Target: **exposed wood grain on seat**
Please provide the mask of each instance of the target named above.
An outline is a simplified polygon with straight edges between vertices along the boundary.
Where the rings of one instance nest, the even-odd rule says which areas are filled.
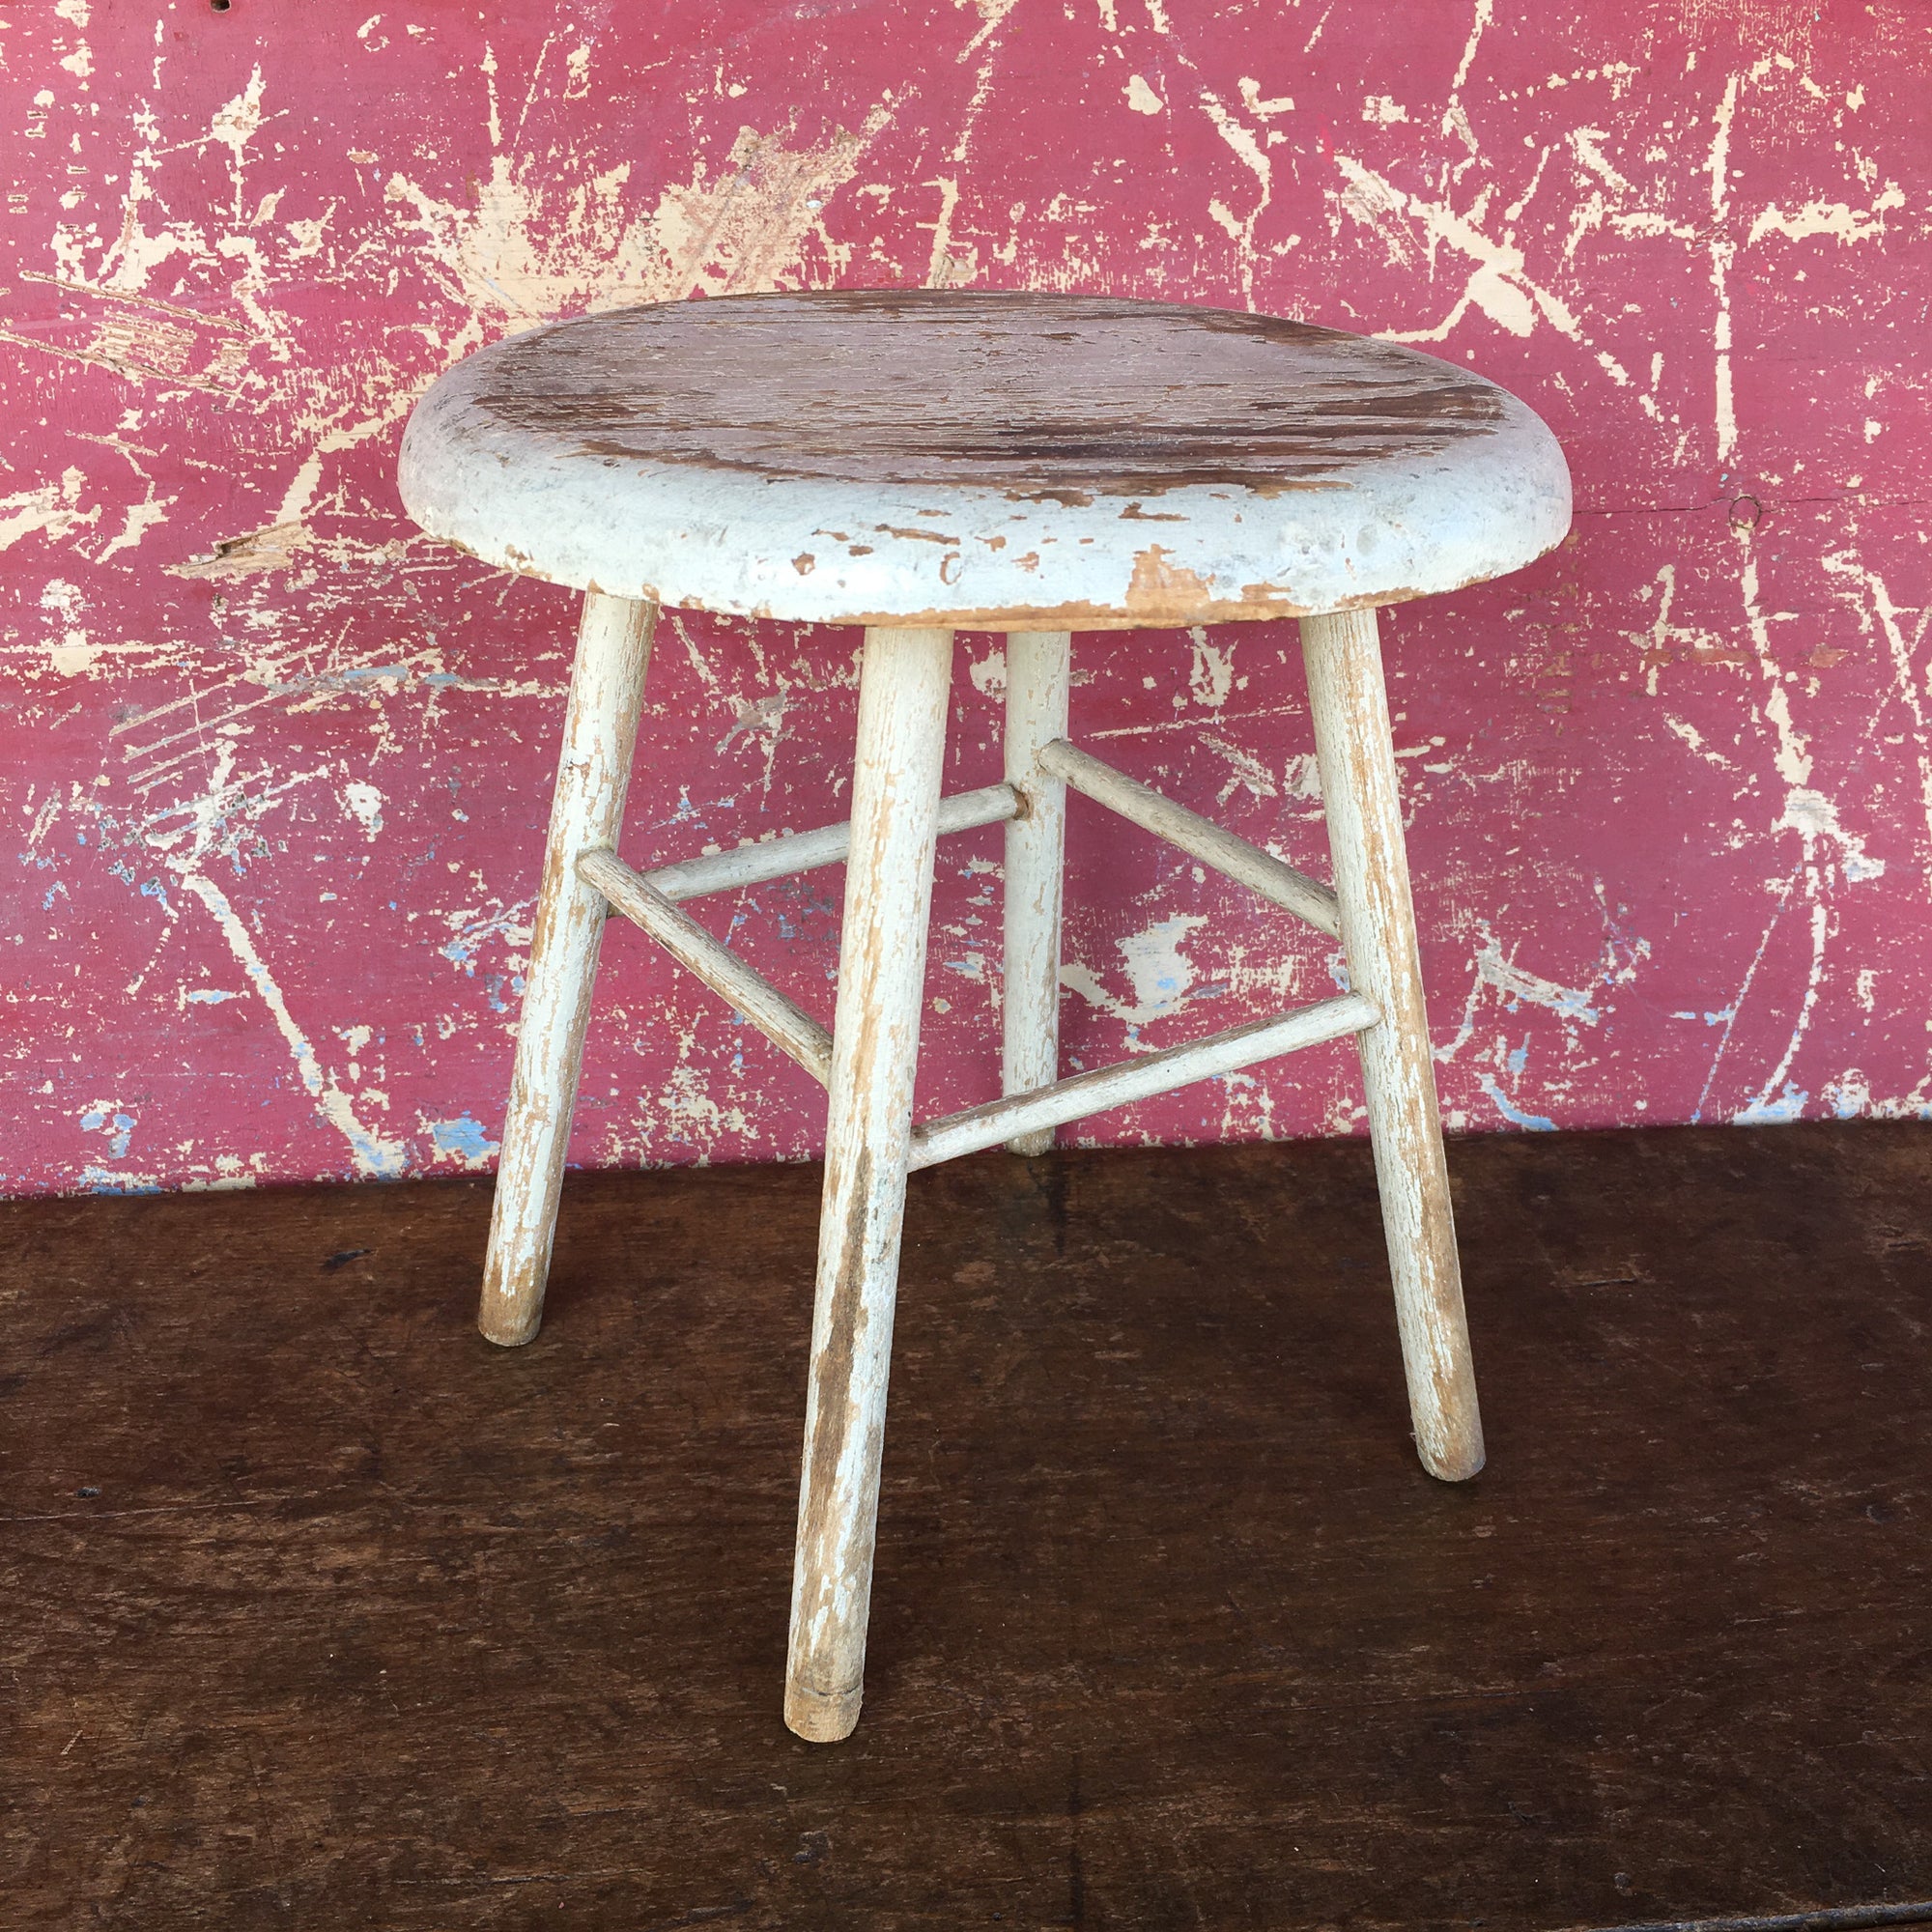
[[[478,352],[436,383],[412,416],[399,471],[405,502],[423,527],[497,566],[615,595],[747,614],[874,626],[1050,630],[1236,621],[1399,602],[1518,569],[1560,539],[1570,521],[1568,472],[1552,437],[1527,407],[1487,380],[1409,348],[1275,317],[1120,299],[1020,293],[888,290],[749,296],[616,310],[550,325]]]
[[[1431,451],[1498,428],[1508,400],[1494,384],[1416,352],[1298,321],[1165,304],[1049,295],[895,291],[842,292],[646,306],[541,329],[515,339],[497,355],[475,404],[507,425],[572,441],[582,454],[749,470],[760,476],[892,483],[942,493],[968,482],[1069,503],[1079,497],[1145,497],[1192,484],[1259,491],[1341,485],[1350,465]]]

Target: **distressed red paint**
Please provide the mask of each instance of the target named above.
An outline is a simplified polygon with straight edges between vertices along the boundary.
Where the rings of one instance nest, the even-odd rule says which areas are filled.
[[[1464,1128],[1930,1109],[1932,793],[1924,475],[1931,33],[1921,9],[1334,5],[1193,8],[1146,0],[649,10],[573,0],[545,10],[59,2],[0,23],[10,193],[0,239],[8,443],[0,493],[7,860],[4,1188],[27,1191],[415,1172],[486,1161],[499,1117],[573,619],[566,593],[492,575],[406,526],[390,476],[411,399],[468,348],[581,307],[777,286],[1029,286],[1238,306],[1421,342],[1523,394],[1565,440],[1580,503],[1573,544],[1515,580],[1393,612],[1388,640],[1445,1107]],[[628,851],[639,863],[841,815],[855,701],[851,634],[668,616],[659,632]],[[1331,985],[1331,949],[1075,804],[1065,1030],[1075,1063],[1093,1065]],[[1318,870],[1322,838],[1293,631],[1264,626],[1079,641],[1074,730],[1108,758]],[[611,933],[574,1151],[585,1163],[799,1156],[821,1135],[818,1090],[633,934]],[[934,1111],[985,1098],[997,1079],[998,838],[949,840],[938,895],[923,1103]],[[1318,1133],[1357,1124],[1343,1055],[1326,1050],[1091,1123],[1095,1140]],[[818,1012],[831,1010],[837,873],[720,905],[745,955]],[[963,650],[950,783],[995,780],[1000,640]]]

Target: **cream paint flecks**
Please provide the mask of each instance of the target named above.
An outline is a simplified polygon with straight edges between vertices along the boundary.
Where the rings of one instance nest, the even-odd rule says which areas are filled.
[[[372,1127],[412,1167],[444,1160],[426,1123],[474,1118],[495,1137],[527,936],[526,857],[570,642],[562,606],[398,539],[392,444],[414,395],[466,349],[573,307],[783,284],[1115,289],[1388,330],[1522,391],[1558,424],[1585,485],[1576,545],[1518,581],[1390,623],[1391,685],[1429,758],[1406,761],[1426,960],[1446,1051],[1445,1104],[1478,1125],[1499,1120],[1473,1068],[1555,1123],[1932,1108],[1920,918],[1932,884],[1932,736],[1925,666],[1932,555],[1913,518],[1927,429],[1890,322],[1926,299],[1913,240],[1914,55],[1893,16],[1826,9],[1802,36],[1646,4],[1623,25],[1647,50],[1598,46],[1594,14],[1460,1],[1425,33],[1394,8],[1311,9],[1282,36],[1102,0],[1052,25],[1025,8],[914,7],[918,100],[892,50],[728,4],[717,37],[503,14],[486,25],[319,1],[294,43],[234,31],[246,10],[159,16],[58,0],[14,21],[0,87],[21,144],[2,340],[12,438],[0,496],[15,886],[9,940],[22,1188],[96,1185],[72,1122],[98,1094],[152,1094],[135,1147],[143,1184],[225,1185],[358,1172],[354,1133]],[[668,802],[632,857],[639,866],[838,818],[851,654],[823,632],[671,615],[663,709],[644,728]],[[1321,808],[1293,639],[1266,625],[1170,639],[1149,657],[1084,646],[1074,726],[1159,787],[1319,870]],[[1329,960],[1121,830],[1104,842],[1073,807],[1067,940],[1096,994],[1063,1002],[1069,1047],[1091,1064],[1122,1052],[1139,994],[1121,947],[1173,917],[1207,917],[1175,950],[1196,971],[1178,1032],[1327,984]],[[803,1078],[754,1040],[719,1073],[723,1016],[627,955],[608,970],[623,1013],[575,1155],[593,1162],[806,1156],[816,1144]],[[176,875],[196,850],[316,1048],[372,1016],[387,1037],[386,1111],[334,1066],[358,1127],[331,1122],[210,909]],[[935,1079],[966,1083],[999,1026],[997,916],[964,897],[947,908],[950,1011],[928,1049]],[[1350,1111],[1262,1068],[1208,1104],[1142,1102],[1133,1136],[1347,1131]],[[810,885],[738,907],[729,941],[806,1005],[828,983],[827,918]],[[998,776],[1001,680],[980,639],[954,698],[955,790]],[[1478,883],[1502,871],[1512,899],[1490,913],[1501,957],[1559,991],[1543,1004],[1479,977]],[[1642,942],[1641,989],[1599,980],[1603,959]],[[341,800],[352,781],[383,794],[379,838]],[[195,1070],[218,1064],[240,1106],[212,1107]],[[774,728],[738,720],[778,694]]]

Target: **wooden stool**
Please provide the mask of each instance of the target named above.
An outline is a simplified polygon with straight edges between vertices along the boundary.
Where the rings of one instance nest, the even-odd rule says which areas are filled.
[[[1415,1437],[1425,1467],[1447,1481],[1473,1475],[1484,1459],[1433,1075],[1375,609],[1514,571],[1555,544],[1569,526],[1568,470],[1546,426],[1496,385],[1419,353],[1291,321],[1130,301],[1027,295],[882,291],[747,297],[634,308],[546,327],[476,353],[435,384],[410,420],[400,462],[404,502],[425,529],[489,562],[585,591],[501,1153],[479,1322],[495,1343],[526,1343],[538,1326],[600,938],[607,912],[623,912],[829,1088],[830,1104],[784,1717],[805,1739],[845,1738],[860,1709],[902,1208],[908,1171],[995,1145],[1038,1154],[1059,1123],[1350,1033],[1359,1044]],[[639,871],[615,857],[654,619],[659,606],[866,627],[850,822]],[[1068,785],[1342,942],[1350,991],[1195,1042],[1061,1080],[1057,1022],[1063,830]],[[1333,891],[1080,751],[1067,738],[1070,631],[1174,627],[1283,617],[1299,617],[1334,873]],[[1003,1099],[915,1125],[912,1111],[936,837],[995,821],[1006,823]],[[835,1021],[829,1033],[681,911],[681,900],[840,862],[848,867]],[[955,630],[1007,632],[1005,782],[950,798],[939,794]]]

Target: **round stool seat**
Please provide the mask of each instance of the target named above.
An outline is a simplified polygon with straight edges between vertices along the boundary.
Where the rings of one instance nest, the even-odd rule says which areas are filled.
[[[563,322],[505,340],[470,356],[433,384],[411,417],[399,466],[403,501],[422,527],[494,565],[621,598],[794,621],[1000,631],[1166,627],[1372,608],[1457,588],[1518,569],[1561,540],[1571,519],[1568,470],[1555,439],[1528,408],[1490,381],[1409,349],[1285,319],[1147,302],[1042,295],[893,290],[750,296],[635,307]]]

